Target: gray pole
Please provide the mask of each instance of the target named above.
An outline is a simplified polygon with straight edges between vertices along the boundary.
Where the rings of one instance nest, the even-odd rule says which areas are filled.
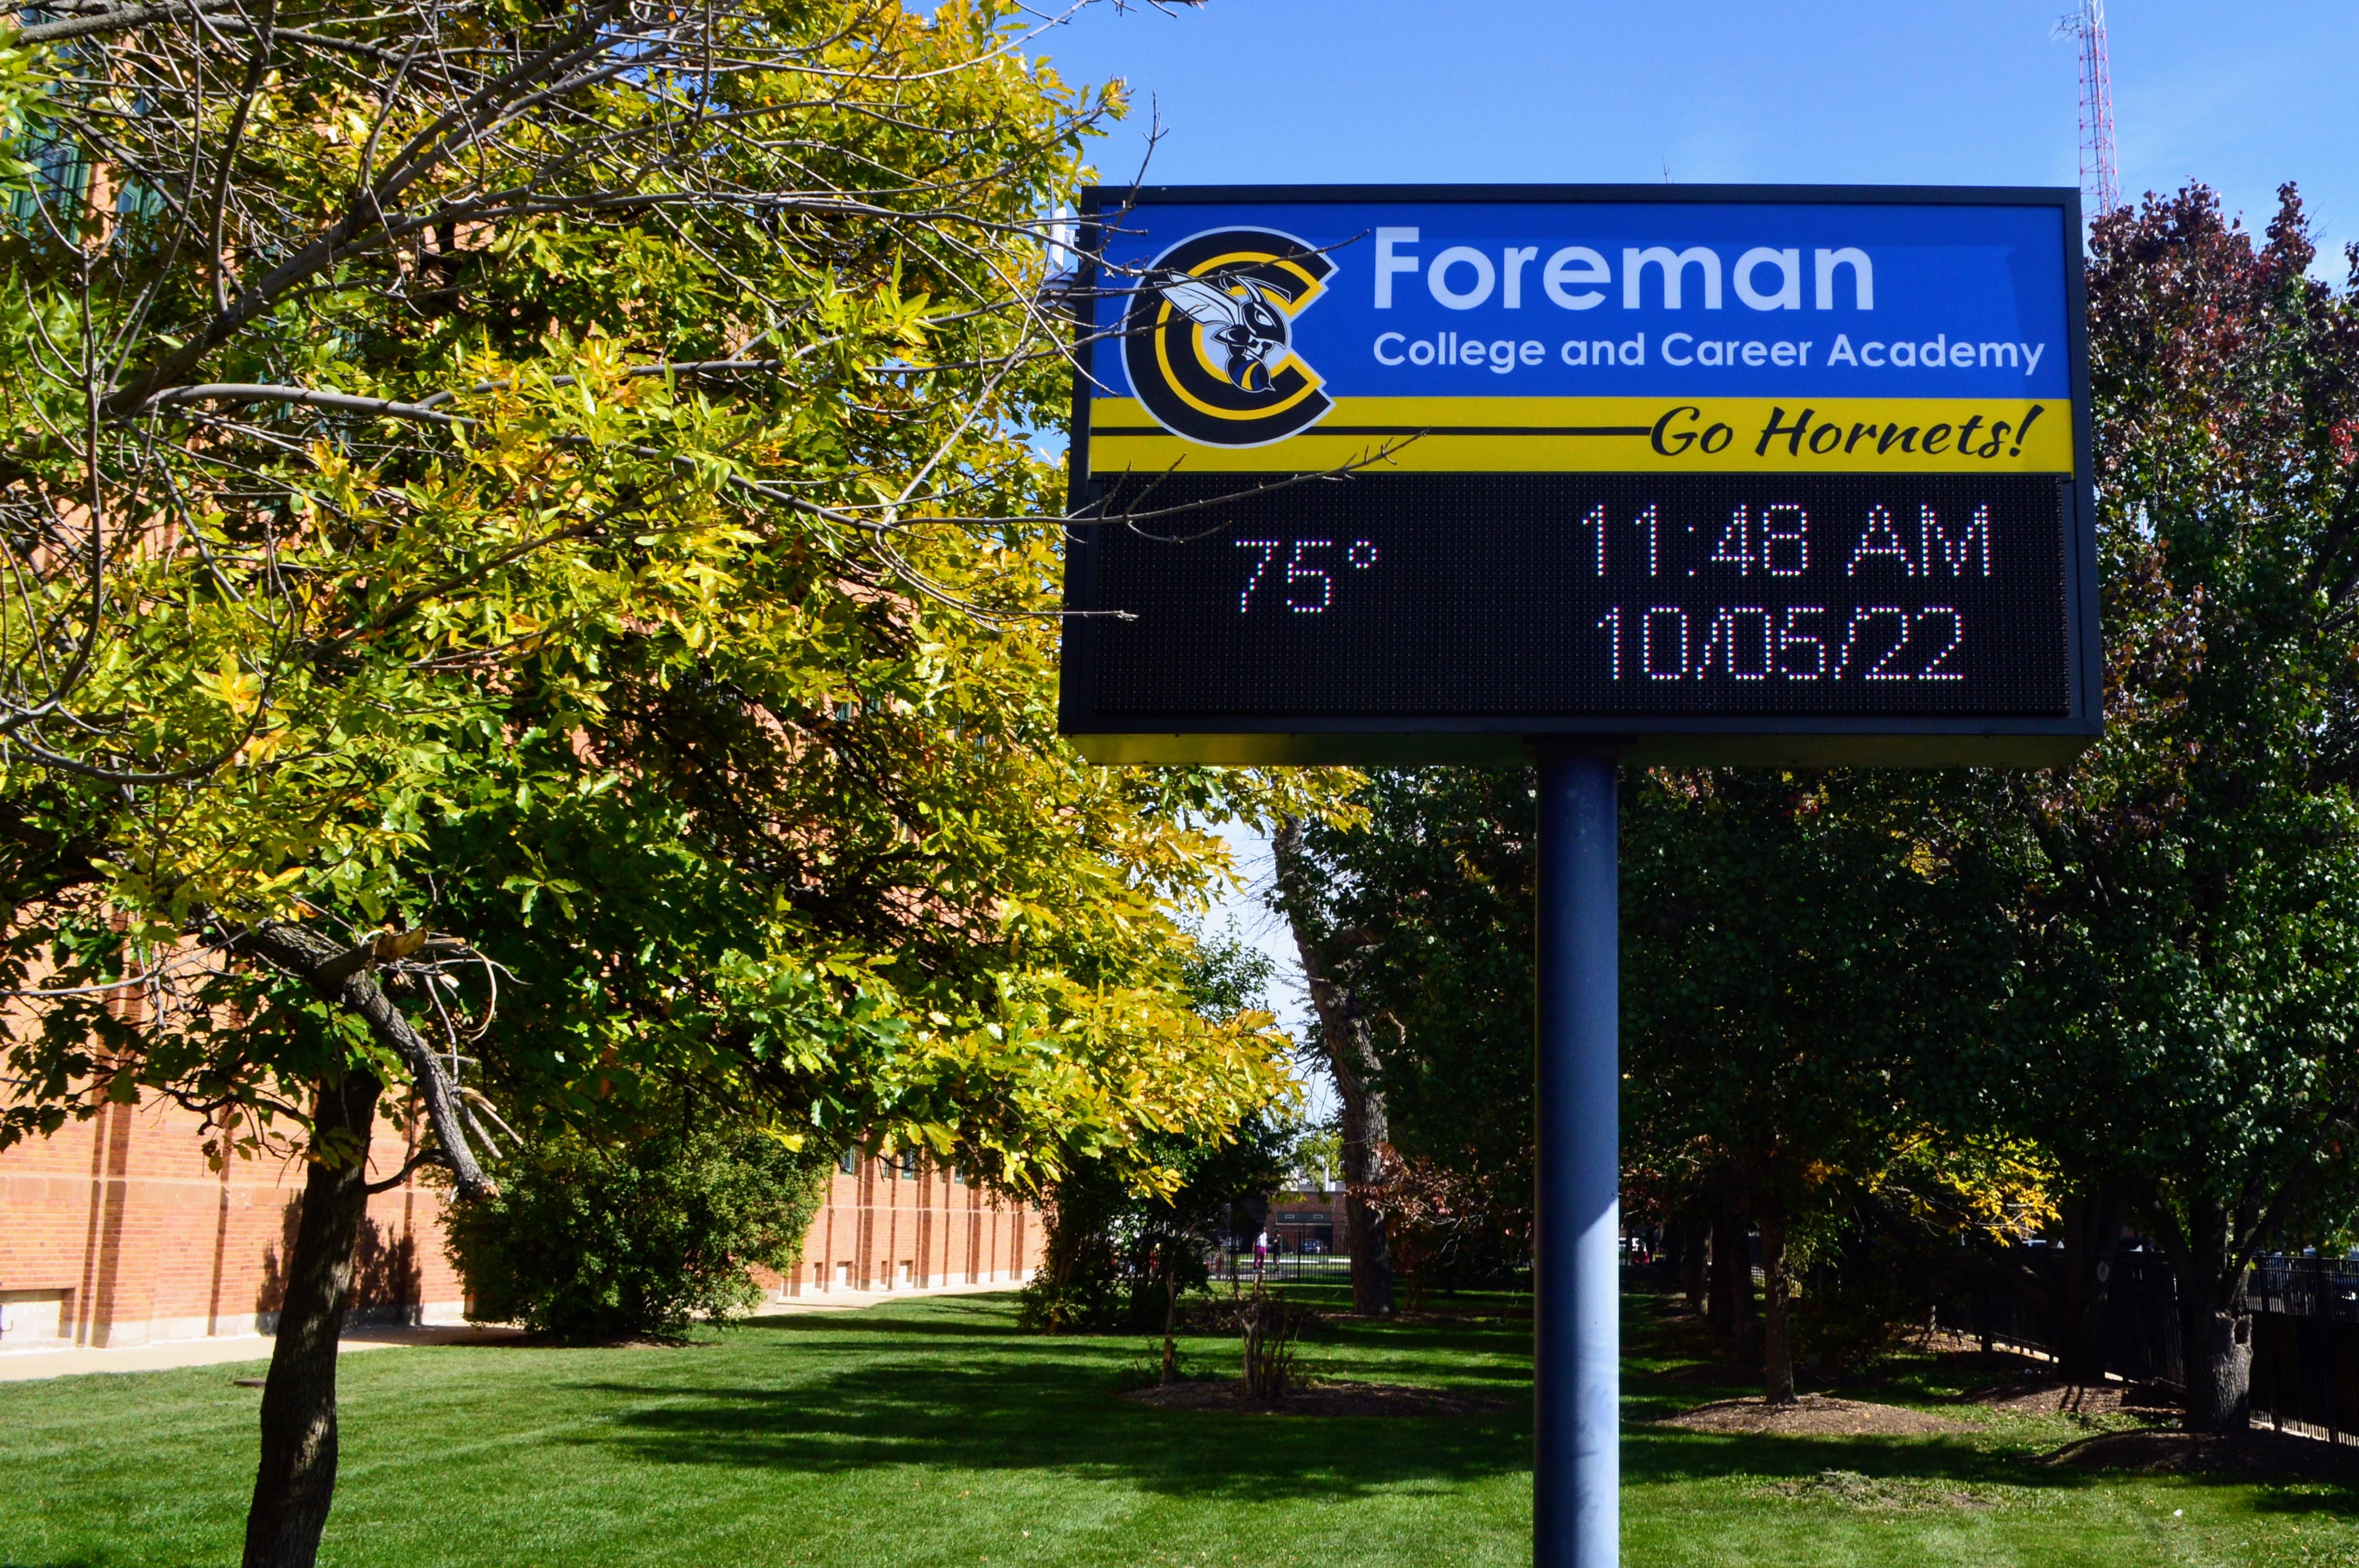
[[[1609,756],[1543,755],[1538,771],[1538,1220],[1535,1264],[1535,1568],[1619,1568],[1618,871],[1616,767]]]

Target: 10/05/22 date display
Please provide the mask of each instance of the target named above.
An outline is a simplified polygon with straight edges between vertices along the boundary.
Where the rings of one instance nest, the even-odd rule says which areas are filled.
[[[1268,481],[1208,475],[1114,481],[1102,495],[1105,514],[1142,518],[1097,527],[1077,546],[1093,580],[1089,692],[1102,719],[1180,724],[1204,714],[1366,717],[1755,713],[1763,717],[2061,715],[2071,708],[2066,592],[2069,493],[2060,479],[2038,475],[1800,476],[1389,474],[1307,481],[1241,494]]]

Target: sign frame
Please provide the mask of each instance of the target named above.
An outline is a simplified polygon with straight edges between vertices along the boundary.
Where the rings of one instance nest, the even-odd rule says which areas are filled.
[[[1060,728],[1091,761],[1105,763],[1303,765],[1307,764],[1520,763],[1537,749],[1596,748],[1637,764],[1806,766],[2058,766],[2069,762],[2102,733],[2102,661],[2081,192],[2069,188],[1764,185],[1538,184],[1088,187],[1079,198],[1075,297],[1095,300],[1106,215],[1132,206],[1235,203],[1606,204],[2025,207],[2056,210],[2061,239],[2072,449],[2071,475],[2059,476],[2066,548],[2062,564],[2067,700],[2063,713],[2042,716],[1643,714],[1218,715],[1218,729],[1165,731],[1098,711],[1094,696],[1103,606],[1089,523],[1068,529]],[[1093,498],[1089,462],[1094,310],[1076,319],[1069,454],[1070,511],[1081,517]]]

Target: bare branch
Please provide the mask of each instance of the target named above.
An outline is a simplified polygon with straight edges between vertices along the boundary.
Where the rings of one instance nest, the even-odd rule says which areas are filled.
[[[13,41],[18,44],[48,44],[120,32],[198,11],[228,8],[237,0],[182,0],[179,3],[96,10],[64,20],[38,24],[17,29]],[[69,5],[47,5],[41,8],[69,13],[82,8]]]
[[[300,406],[447,426],[473,424],[473,420],[439,412],[426,406],[308,388],[252,384],[204,384],[158,391],[131,413],[135,415],[151,409],[210,402],[234,404],[266,403]]]
[[[451,1164],[460,1195],[472,1199],[496,1191],[477,1163],[462,1127],[451,1085],[424,1039],[367,972],[381,949],[348,946],[306,926],[281,921],[266,921],[238,930],[228,938],[230,946],[302,981],[317,994],[361,1017],[378,1044],[394,1051],[411,1072],[442,1154]]]

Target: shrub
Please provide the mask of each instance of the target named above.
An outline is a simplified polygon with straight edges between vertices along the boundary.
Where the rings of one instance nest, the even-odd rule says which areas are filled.
[[[1845,1271],[1815,1278],[1793,1303],[1793,1328],[1797,1350],[1804,1365],[1840,1377],[1856,1376],[1896,1353],[1914,1326],[1924,1322],[1924,1300],[1888,1269],[1875,1271]]]
[[[1161,1329],[1178,1296],[1209,1284],[1206,1248],[1232,1229],[1232,1211],[1240,1201],[1274,1190],[1283,1180],[1293,1129],[1266,1112],[1247,1119],[1227,1143],[1191,1142],[1173,1135],[1151,1135],[1143,1144],[1153,1156],[1182,1175],[1181,1186],[1169,1198],[1140,1194],[1128,1184],[1127,1173],[1103,1161],[1077,1161],[1049,1192],[1048,1228],[1042,1263],[1019,1298],[1019,1324],[1038,1332],[1102,1332],[1125,1327]]]
[[[757,1263],[785,1273],[795,1266],[832,1160],[824,1151],[793,1152],[760,1131],[699,1131],[650,1138],[622,1147],[592,1144],[569,1132],[531,1146],[500,1166],[498,1195],[455,1206],[450,1219],[449,1253],[465,1281],[472,1316],[481,1321],[516,1322],[537,1333],[571,1340],[678,1335],[697,1318],[725,1322],[748,1311],[762,1299],[747,1271]]]
[[[1242,1341],[1244,1384],[1253,1400],[1274,1404],[1305,1381],[1300,1372],[1299,1339],[1310,1314],[1276,1294],[1266,1292],[1257,1279],[1251,1297],[1242,1304],[1239,1315]]]

